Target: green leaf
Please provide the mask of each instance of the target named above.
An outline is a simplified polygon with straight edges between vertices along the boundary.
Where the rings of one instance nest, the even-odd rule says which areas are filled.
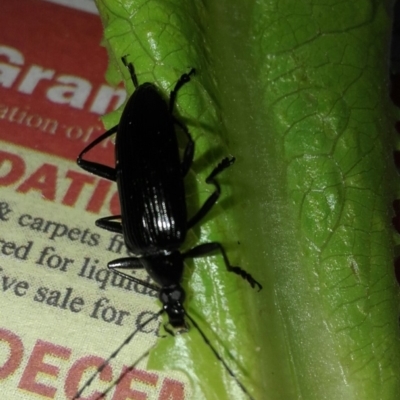
[[[221,176],[222,194],[220,201],[208,218],[188,235],[187,248],[201,242],[219,240],[226,248],[231,262],[244,268],[263,284],[264,289],[258,293],[239,277],[227,273],[219,257],[210,257],[188,264],[184,284],[188,294],[187,309],[255,399],[278,400],[298,399],[395,400],[400,392],[399,293],[393,271],[394,233],[391,224],[392,202],[400,193],[393,161],[395,111],[388,97],[388,53],[390,33],[390,3],[362,0],[350,2],[281,0],[269,1],[96,0],[105,26],[105,39],[112,61],[108,77],[116,83],[116,64],[124,75],[129,92],[133,89],[127,72],[118,59],[125,54],[134,65],[140,82],[155,82],[167,95],[181,74],[195,66],[197,74],[179,93],[176,109],[188,126],[196,143],[195,162],[189,178],[188,191],[189,208],[193,214],[211,191],[203,180],[222,157],[232,153],[237,159],[236,164]],[[194,328],[188,334],[160,340],[148,367],[183,371],[192,382],[192,399],[237,399],[246,397],[214,356]]]

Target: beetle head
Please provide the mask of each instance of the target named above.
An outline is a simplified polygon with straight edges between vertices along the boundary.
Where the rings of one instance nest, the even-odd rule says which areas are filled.
[[[180,285],[171,285],[173,286],[165,287],[161,288],[159,294],[159,298],[163,305],[163,309],[168,314],[169,324],[172,328],[175,334],[180,334],[185,332],[189,329],[185,321],[185,311],[183,305],[185,298],[185,293],[183,289]],[[165,329],[168,331],[168,328]]]

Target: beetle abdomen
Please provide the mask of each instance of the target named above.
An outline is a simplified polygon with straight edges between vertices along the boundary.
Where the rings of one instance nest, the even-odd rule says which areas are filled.
[[[123,220],[125,242],[130,250],[138,254],[152,253],[163,249],[168,250],[178,248],[185,239],[187,217],[185,195],[178,145],[175,133],[174,124],[166,103],[153,84],[143,84],[134,94],[129,101],[134,103],[126,106],[119,125],[116,145],[117,177],[120,198],[127,199],[121,205],[121,211]]]

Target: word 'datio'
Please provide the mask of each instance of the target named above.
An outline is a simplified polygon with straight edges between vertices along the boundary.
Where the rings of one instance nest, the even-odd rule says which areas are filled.
[[[55,202],[59,202],[64,205],[73,206],[79,201],[80,197],[89,194],[89,198],[84,209],[93,213],[99,213],[106,201],[112,186],[112,183],[89,175],[72,170],[63,171],[58,165],[47,163],[40,164],[33,172],[28,172],[25,160],[21,155],[0,150],[0,169],[5,172],[0,172],[0,186],[9,187],[14,186],[18,193],[24,193],[36,192],[44,199]],[[114,192],[109,201],[108,207],[113,214],[119,214],[119,202],[117,192]],[[65,182],[69,183],[66,189],[60,190],[61,178],[65,187]]]
[[[73,353],[72,349],[38,339],[28,355],[21,338],[16,334],[0,327],[0,349],[2,353],[8,354],[0,368],[0,379],[4,385],[10,377],[18,374],[17,388],[13,389],[14,398],[18,398],[18,392],[31,393],[48,399],[59,398],[72,399],[78,391],[84,380],[104,362],[102,358],[95,356],[86,356],[72,361]],[[102,392],[99,388],[100,383],[103,391],[116,379],[124,374],[122,379],[113,389],[112,400],[145,399],[149,398],[161,400],[184,400],[185,392],[183,383],[169,378],[162,377],[155,373],[137,369],[129,371],[129,367],[124,367],[120,370],[114,371],[110,364],[105,367],[96,380],[82,395],[82,399],[94,399],[100,397]]]

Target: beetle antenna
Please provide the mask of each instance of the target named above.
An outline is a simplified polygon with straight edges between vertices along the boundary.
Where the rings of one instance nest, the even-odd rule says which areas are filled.
[[[90,386],[95,377],[109,364],[112,359],[116,357],[125,346],[128,345],[135,335],[147,325],[154,320],[156,320],[164,311],[162,308],[161,310],[148,319],[140,325],[133,331],[115,351],[101,364],[93,374],[85,383],[81,389],[76,393],[72,400],[79,399],[85,388]],[[145,356],[149,354],[151,348],[138,359],[132,366],[117,379],[116,383],[119,383],[126,374],[138,364]],[[113,385],[107,389],[106,394],[111,388]],[[99,398],[103,397],[102,393]]]
[[[247,395],[250,400],[255,400],[245,387],[225,361],[213,345],[199,326],[191,316],[186,312],[185,313],[186,317],[188,318],[193,325],[198,331],[202,337],[207,346],[211,349],[217,359],[221,362],[225,369],[228,373],[236,382],[243,392]]]
[[[152,346],[143,354],[132,364],[122,372],[118,378],[108,386],[108,388],[104,391],[97,397],[93,400],[99,400],[103,398],[109,393],[112,388],[116,386],[123,380],[126,375],[136,368],[136,367],[141,361],[142,360],[149,355],[152,350],[156,347],[157,343]]]

